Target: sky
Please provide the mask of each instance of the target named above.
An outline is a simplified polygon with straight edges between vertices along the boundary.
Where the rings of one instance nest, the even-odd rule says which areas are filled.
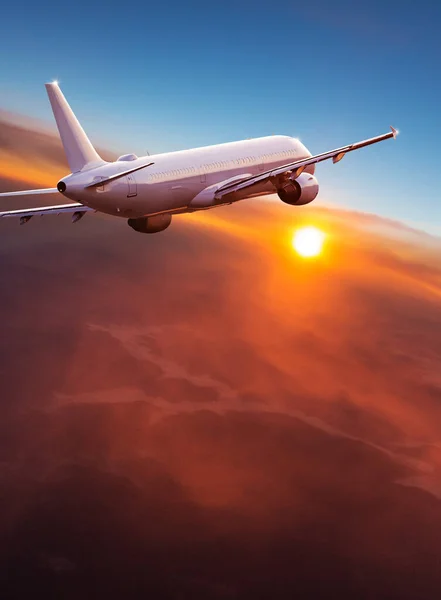
[[[324,597],[400,600],[433,599],[441,589],[441,368],[441,239],[412,230],[395,220],[441,234],[438,169],[440,9],[426,3],[351,3],[223,2],[203,4],[119,3],[117,7],[62,2],[55,6],[14,4],[2,9],[0,108],[20,115],[21,128],[10,126],[0,112],[0,190],[54,185],[66,165],[58,138],[42,134],[36,123],[56,131],[43,83],[56,78],[95,146],[119,152],[159,152],[276,133],[297,136],[315,153],[386,132],[390,123],[402,132],[398,138],[349,154],[339,164],[319,164],[320,200],[302,208],[257,199],[216,210],[177,216],[169,230],[151,237],[135,233],[122,219],[90,214],[73,226],[69,215],[33,220],[24,227],[7,218],[0,227],[0,382],[0,588],[6,598],[29,598],[38,588],[41,597],[168,598],[232,598]],[[291,250],[292,231],[312,223],[326,234],[324,252],[307,261]],[[16,199],[2,200],[0,209],[17,206]],[[42,201],[30,195],[20,206]]]
[[[131,2],[114,8],[88,2],[59,3],[55,9],[48,3],[16,2],[3,8],[0,53],[4,59],[0,71],[0,107],[54,124],[43,83],[56,79],[93,143],[122,153],[134,152],[139,155],[188,148],[277,133],[299,137],[314,154],[386,132],[390,124],[400,130],[400,137],[349,155],[341,163],[320,165],[317,174],[321,185],[320,202],[392,217],[441,235],[441,209],[438,167],[438,134],[441,124],[439,110],[441,91],[438,64],[441,48],[439,32],[441,8],[437,2],[357,2],[282,2],[274,3],[226,0],[221,3],[195,2]]]

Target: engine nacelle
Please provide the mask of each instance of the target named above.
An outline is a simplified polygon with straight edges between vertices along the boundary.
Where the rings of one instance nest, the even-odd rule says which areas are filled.
[[[316,178],[311,174],[303,172],[296,179],[292,178],[283,183],[283,185],[277,189],[278,197],[284,202],[290,205],[298,206],[307,204],[313,201],[317,197],[319,190],[319,186]]]
[[[135,218],[128,219],[128,225],[133,229],[138,232],[145,233],[154,233],[162,231],[166,229],[171,224],[172,216],[169,214],[162,214],[149,217]]]

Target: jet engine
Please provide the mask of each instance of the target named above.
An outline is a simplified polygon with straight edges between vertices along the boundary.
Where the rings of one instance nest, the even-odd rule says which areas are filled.
[[[162,214],[149,217],[136,218],[132,218],[128,219],[128,225],[133,229],[138,232],[145,233],[154,233],[159,232],[164,230],[171,224],[172,216],[169,214]]]
[[[282,201],[290,205],[298,206],[307,204],[313,201],[316,197],[318,195],[319,187],[317,180],[313,175],[303,172],[296,178],[292,177],[285,180],[277,189],[277,194]]]

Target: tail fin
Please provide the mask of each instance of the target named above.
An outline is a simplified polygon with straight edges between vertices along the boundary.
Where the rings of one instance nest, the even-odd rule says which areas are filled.
[[[74,173],[82,170],[86,167],[91,167],[105,163],[95,150],[66,100],[57,83],[53,82],[45,85],[55,118],[68,163],[71,170]]]

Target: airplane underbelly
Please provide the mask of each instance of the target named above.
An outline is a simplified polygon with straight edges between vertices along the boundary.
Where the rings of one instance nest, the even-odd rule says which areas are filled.
[[[176,185],[172,185],[169,189],[169,201],[172,208],[175,209],[184,207],[188,206],[195,194],[195,191],[191,189],[188,185],[182,185],[178,184]]]
[[[253,186],[249,189],[245,189],[234,193],[234,201],[239,201],[248,198],[275,193],[275,189],[272,183],[267,181],[263,183],[257,184]]]
[[[178,209],[187,207],[193,198],[200,190],[201,185],[192,183],[182,183],[164,182],[163,184],[157,185],[152,185],[146,184],[142,186],[138,185],[138,192],[137,197],[127,198],[126,209],[125,213],[130,215],[132,217],[145,216],[167,211],[173,211]]]

